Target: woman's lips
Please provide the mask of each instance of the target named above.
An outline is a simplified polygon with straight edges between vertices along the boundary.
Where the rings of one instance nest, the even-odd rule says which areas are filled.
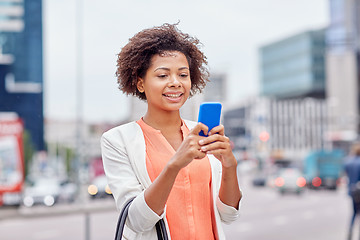
[[[167,93],[162,95],[165,97],[170,101],[174,102],[178,102],[182,99],[183,93]]]

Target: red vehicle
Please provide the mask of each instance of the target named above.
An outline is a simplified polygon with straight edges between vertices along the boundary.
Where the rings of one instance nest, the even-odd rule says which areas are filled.
[[[7,205],[13,205],[18,206],[21,202],[21,194],[23,189],[24,181],[24,164],[23,143],[22,138],[24,129],[22,120],[17,117],[13,115],[8,116],[4,117],[0,114],[0,206]]]
[[[93,159],[90,164],[90,183],[88,187],[88,192],[93,199],[97,198],[101,198],[105,197],[110,196],[112,195],[111,191],[107,183],[107,180],[105,175],[101,156]]]

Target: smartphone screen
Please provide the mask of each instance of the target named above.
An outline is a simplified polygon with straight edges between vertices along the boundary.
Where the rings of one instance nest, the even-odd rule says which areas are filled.
[[[200,105],[198,120],[198,121],[208,126],[209,130],[209,131],[220,124],[221,111],[222,107],[221,103],[217,102],[205,102]],[[199,134],[201,136],[206,136],[202,130]]]

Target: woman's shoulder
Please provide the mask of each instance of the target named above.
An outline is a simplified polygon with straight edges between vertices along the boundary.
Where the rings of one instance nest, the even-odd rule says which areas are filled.
[[[111,139],[111,138],[115,138],[119,139],[119,136],[125,136],[129,137],[136,134],[139,130],[141,130],[140,126],[134,121],[132,121],[112,128],[108,130],[102,134],[102,138]]]

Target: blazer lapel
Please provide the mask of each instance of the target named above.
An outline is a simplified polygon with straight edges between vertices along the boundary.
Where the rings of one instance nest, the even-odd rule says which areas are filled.
[[[135,122],[131,122],[129,127],[126,130],[124,137],[127,138],[126,143],[127,152],[131,163],[134,169],[136,175],[139,181],[143,187],[145,189],[149,187],[151,183],[151,180],[148,174],[146,167],[146,153],[145,140],[141,129],[139,125]]]

